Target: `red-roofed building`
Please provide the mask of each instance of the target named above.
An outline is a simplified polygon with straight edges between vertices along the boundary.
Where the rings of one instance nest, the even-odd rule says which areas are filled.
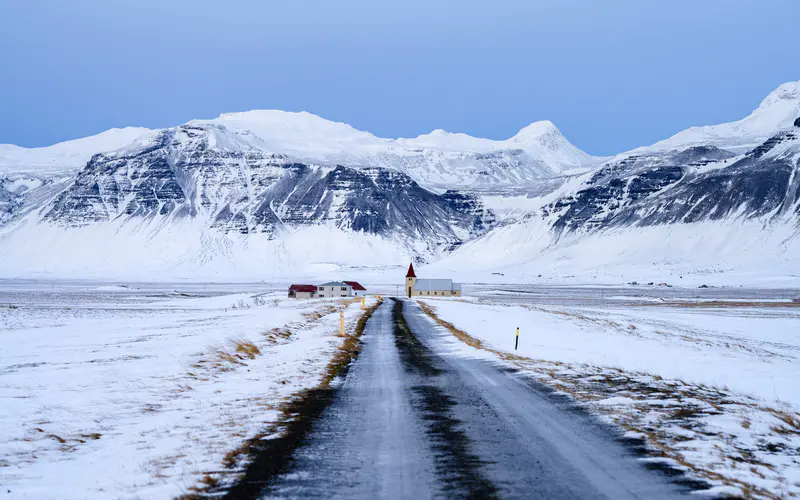
[[[289,288],[288,297],[291,298],[301,299],[306,298],[311,298],[315,297],[318,289],[316,285],[293,284]]]
[[[427,279],[417,278],[412,263],[409,267],[405,281],[406,295],[410,298],[416,296],[453,297],[460,297],[462,293],[461,290],[461,284],[455,283],[450,279]]]
[[[361,285],[360,283],[353,281],[345,281],[343,282],[351,287],[352,287],[352,291],[354,296],[364,296],[366,293],[366,288]]]

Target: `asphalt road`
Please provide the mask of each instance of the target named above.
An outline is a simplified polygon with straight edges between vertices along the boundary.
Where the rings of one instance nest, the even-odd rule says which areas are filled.
[[[433,324],[414,302],[407,301],[401,306],[388,301],[377,310],[366,326],[363,349],[332,401],[279,474],[266,481],[261,498],[536,498],[559,499],[663,499],[684,497],[689,494],[660,471],[645,468],[633,449],[625,445],[613,431],[545,388],[522,377],[490,358],[465,356],[461,350],[453,349],[449,333]]]

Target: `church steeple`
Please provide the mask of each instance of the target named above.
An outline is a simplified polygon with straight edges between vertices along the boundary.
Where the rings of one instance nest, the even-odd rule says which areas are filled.
[[[410,263],[408,271],[406,277],[406,293],[409,298],[414,295],[414,288],[417,280],[415,272],[413,267],[413,263]]]

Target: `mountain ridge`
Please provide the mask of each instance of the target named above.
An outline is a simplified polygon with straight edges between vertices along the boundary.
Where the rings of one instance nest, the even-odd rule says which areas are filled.
[[[614,262],[613,235],[638,254],[620,248],[617,253],[639,266],[652,254],[673,268],[698,262],[710,269],[712,260],[687,251],[680,241],[669,236],[696,227],[700,234],[686,233],[696,252],[726,255],[728,269],[736,268],[735,255],[719,249],[725,239],[737,238],[736,227],[746,228],[747,241],[760,247],[748,257],[750,264],[782,262],[776,269],[800,270],[800,262],[783,257],[796,244],[800,218],[800,82],[788,82],[769,94],[752,114],[737,122],[690,129],[654,145],[608,158],[590,157],[570,144],[551,121],[534,122],[507,140],[498,141],[438,130],[410,139],[386,139],[305,112],[257,111],[224,114],[213,120],[193,120],[179,126],[144,132],[133,130],[134,139],[111,151],[92,154],[81,170],[72,174],[0,173],[0,274],[34,269],[47,273],[49,247],[32,253],[30,246],[50,245],[69,255],[78,271],[112,273],[128,259],[138,261],[146,274],[219,272],[223,269],[252,272],[255,261],[265,269],[308,272],[352,266],[391,267],[393,260],[413,259],[450,272],[465,268],[477,273],[518,263],[526,280],[539,275],[526,271],[544,265],[563,274],[566,261],[585,274]],[[124,253],[125,241],[136,243],[150,259]],[[94,247],[122,248],[120,256],[110,256]],[[738,241],[728,241],[732,248],[742,248]]]

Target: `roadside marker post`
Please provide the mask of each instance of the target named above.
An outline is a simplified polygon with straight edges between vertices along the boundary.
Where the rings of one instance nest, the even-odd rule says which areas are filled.
[[[345,326],[344,311],[341,311],[340,314],[340,325],[341,335],[344,336],[345,334]]]
[[[361,309],[364,310],[365,310],[365,297],[362,297],[361,302]]]
[[[515,345],[515,352],[518,348],[519,338],[519,328],[518,326],[516,330]]]

